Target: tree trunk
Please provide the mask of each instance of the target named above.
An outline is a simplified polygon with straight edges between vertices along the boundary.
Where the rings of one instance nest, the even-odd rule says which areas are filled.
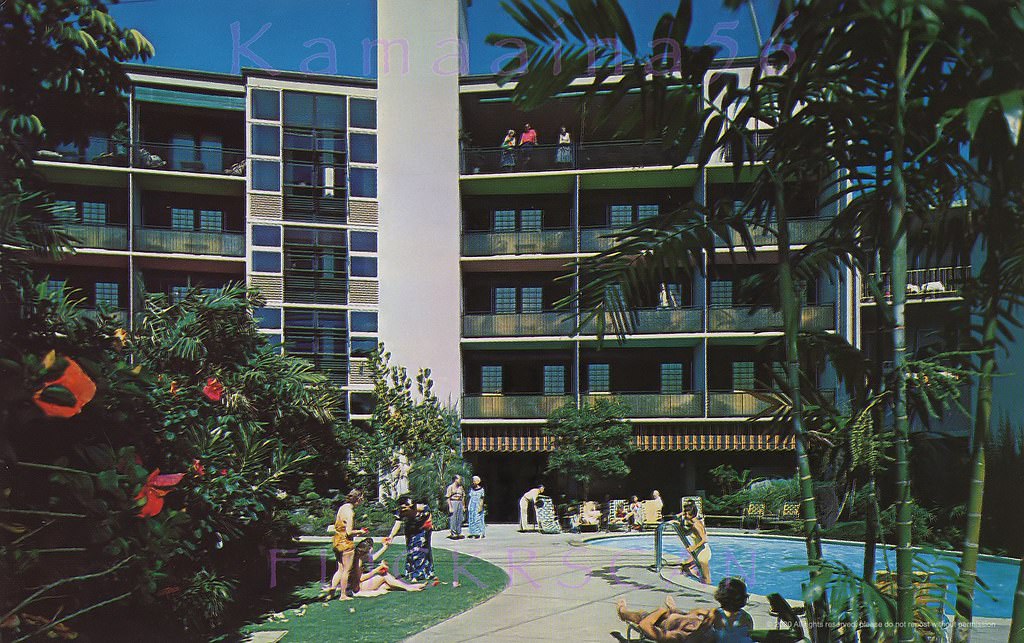
[[[969,642],[980,537],[986,463],[985,448],[991,426],[991,411],[993,395],[993,377],[997,364],[995,353],[998,324],[998,312],[999,298],[993,293],[988,296],[985,309],[982,344],[981,371],[979,378],[974,431],[972,438],[972,471],[969,492],[962,558],[958,582],[955,624],[952,639],[959,643]],[[991,266],[993,275],[998,272],[1000,257],[998,251],[991,247],[992,241],[982,274],[988,274]]]
[[[801,392],[798,341],[800,314],[800,298],[796,292],[790,261],[790,246],[786,206],[783,185],[775,184],[775,203],[779,261],[779,294],[783,320],[785,351],[785,373],[792,400],[792,426],[795,438],[798,476],[801,498],[801,515],[807,553],[808,562],[811,566],[822,559],[820,535],[818,530],[814,488],[802,415],[803,409]],[[812,633],[814,640],[821,642],[828,640],[828,631],[824,624],[827,611],[827,602],[824,596],[812,605],[812,620],[819,624]]]
[[[907,204],[907,196],[903,173],[906,140],[905,123],[907,108],[907,79],[910,21],[909,9],[901,9],[898,24],[901,38],[895,67],[894,90],[896,100],[892,152],[892,187],[890,217],[892,289],[893,305],[893,366],[895,377],[893,396],[896,451],[896,507],[897,635],[899,643],[912,643],[915,639],[913,620],[915,598],[912,571],[913,559],[911,526],[912,510],[909,458],[909,421],[907,408],[906,347],[905,307],[907,275],[907,235],[904,218]]]

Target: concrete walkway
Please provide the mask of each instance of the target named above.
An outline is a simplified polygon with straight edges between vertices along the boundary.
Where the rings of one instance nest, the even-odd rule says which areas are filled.
[[[535,533],[518,533],[515,525],[489,525],[487,538],[480,540],[447,540],[440,531],[435,535],[434,546],[477,556],[502,568],[510,575],[509,586],[501,593],[483,604],[408,639],[416,643],[435,641],[455,642],[482,641],[499,643],[516,641],[601,642],[613,641],[609,631],[625,631],[615,612],[615,602],[622,597],[632,609],[650,610],[663,604],[666,595],[671,594],[681,609],[717,606],[709,588],[705,590],[690,581],[686,587],[672,586],[648,568],[654,563],[650,554],[631,553],[582,543],[583,536],[574,534],[546,535]],[[977,643],[1005,642],[1008,634],[1008,620],[992,619],[979,623],[971,638]],[[776,623],[764,601],[752,599],[747,608],[753,617],[756,628],[774,628]],[[474,582],[471,577],[459,577],[461,584]]]

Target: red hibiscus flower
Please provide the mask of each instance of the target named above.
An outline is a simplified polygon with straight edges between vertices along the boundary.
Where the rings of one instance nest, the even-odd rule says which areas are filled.
[[[55,380],[46,383],[34,394],[33,399],[36,405],[49,417],[69,418],[80,413],[83,407],[92,400],[96,392],[96,385],[74,360],[66,357],[67,366],[61,375]],[[48,368],[56,362],[57,356],[52,350],[44,360],[44,365]]]
[[[169,493],[170,488],[178,484],[185,474],[161,474],[158,467],[150,473],[142,488],[134,500],[144,500],[145,504],[139,509],[138,517],[147,518],[159,514],[163,507],[164,503],[163,497]]]
[[[199,459],[194,459],[192,466],[193,472],[199,477],[205,476],[205,467],[201,463]]]
[[[203,389],[203,394],[212,401],[217,402],[221,401],[224,391],[224,386],[220,383],[218,379],[214,377],[207,378],[206,384]]]

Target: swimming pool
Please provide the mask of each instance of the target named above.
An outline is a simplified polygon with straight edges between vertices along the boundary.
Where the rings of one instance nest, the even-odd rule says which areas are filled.
[[[751,593],[762,595],[777,592],[789,599],[801,600],[801,584],[807,577],[802,571],[781,572],[783,568],[806,564],[806,548],[802,539],[711,534],[710,539],[712,548],[711,571],[712,578],[717,580],[724,576],[738,576],[744,578]],[[976,592],[974,610],[975,616],[1010,618],[1013,597],[1019,566],[1010,562],[985,557],[978,561],[978,575],[989,587],[988,594]],[[654,558],[654,533],[636,535],[615,536],[590,540],[591,545],[649,553],[653,564]],[[863,546],[856,544],[824,542],[823,554],[828,559],[840,562],[855,570],[861,569],[863,564]],[[668,531],[664,541],[665,554],[678,559],[683,556],[683,547],[677,536]],[[877,569],[885,569],[885,556],[890,568],[895,569],[895,550],[878,548]]]

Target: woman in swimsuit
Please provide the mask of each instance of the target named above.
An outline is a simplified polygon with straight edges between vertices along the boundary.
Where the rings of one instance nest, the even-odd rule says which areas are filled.
[[[705,584],[711,584],[710,566],[711,552],[706,530],[703,520],[699,517],[696,504],[691,501],[685,504],[681,518],[684,526],[682,532],[689,537],[684,539],[686,548],[699,568],[701,582]],[[685,573],[692,563],[683,563],[683,570]]]

